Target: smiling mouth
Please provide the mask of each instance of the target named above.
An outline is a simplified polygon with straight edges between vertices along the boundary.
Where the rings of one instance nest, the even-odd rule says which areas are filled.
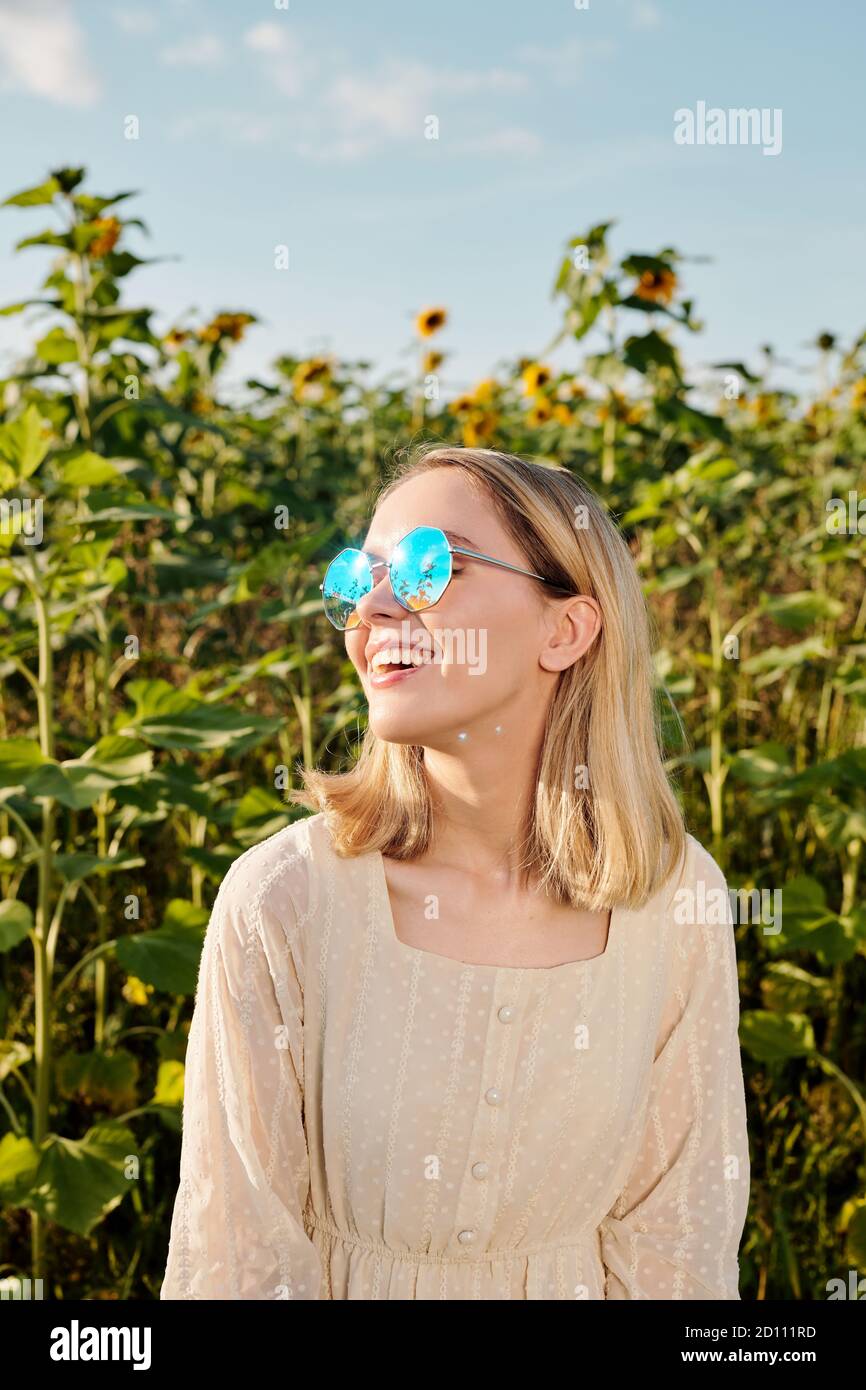
[[[432,659],[428,654],[416,651],[410,652],[403,652],[391,649],[384,649],[374,654],[369,666],[369,674],[374,677],[399,672],[407,674],[424,666],[432,665]]]

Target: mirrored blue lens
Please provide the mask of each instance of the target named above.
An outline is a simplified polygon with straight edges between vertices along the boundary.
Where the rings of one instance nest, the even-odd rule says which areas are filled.
[[[323,602],[326,614],[334,626],[342,631],[359,625],[360,619],[355,610],[360,599],[372,590],[373,580],[368,558],[364,552],[356,549],[347,549],[339,553],[327,568],[322,587]]]
[[[447,539],[441,529],[430,527],[419,527],[408,533],[394,549],[391,560],[390,574],[392,587],[396,599],[408,610],[415,611],[430,607],[440,599],[451,578],[451,554]]]

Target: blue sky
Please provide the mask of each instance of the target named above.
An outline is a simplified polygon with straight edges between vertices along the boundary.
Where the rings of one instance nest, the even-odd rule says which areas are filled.
[[[263,319],[236,352],[229,380],[264,374],[277,353],[326,351],[373,361],[380,373],[404,368],[414,312],[433,303],[447,306],[451,321],[436,343],[451,354],[442,375],[445,394],[466,388],[503,359],[539,353],[555,333],[561,315],[549,292],[566,240],[598,221],[616,219],[615,251],[651,251],[667,244],[712,261],[687,267],[686,282],[707,329],[686,347],[694,366],[735,357],[756,363],[758,345],[770,341],[792,364],[789,380],[808,382],[815,355],[806,344],[825,328],[849,339],[866,325],[863,285],[864,178],[862,69],[866,8],[849,0],[727,0],[592,0],[580,11],[571,0],[440,0],[429,6],[402,0],[245,0],[151,0],[145,5],[122,0],[0,0],[0,106],[5,136],[2,196],[41,180],[51,166],[86,164],[90,191],[141,190],[124,207],[147,222],[151,237],[133,233],[137,253],[168,258],[128,279],[128,299],[158,307],[157,329],[222,309],[250,310]],[[703,101],[709,106],[781,108],[783,141],[776,158],[753,146],[679,146],[673,141],[674,111]],[[34,288],[49,259],[42,250],[11,255],[15,240],[45,224],[45,210],[0,212],[0,303],[12,302]],[[20,318],[0,319],[0,363],[29,340]],[[289,247],[289,270],[274,269],[274,246]],[[438,117],[439,140],[424,139],[424,119]],[[124,139],[124,119],[139,119],[139,139]],[[576,361],[578,348],[568,345],[553,360]]]

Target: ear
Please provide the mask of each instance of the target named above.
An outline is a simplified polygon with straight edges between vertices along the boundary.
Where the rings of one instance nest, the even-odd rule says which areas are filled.
[[[582,595],[567,599],[555,605],[544,644],[539,654],[539,662],[543,669],[550,671],[561,671],[570,667],[585,654],[601,630],[601,610],[596,600],[588,596]]]

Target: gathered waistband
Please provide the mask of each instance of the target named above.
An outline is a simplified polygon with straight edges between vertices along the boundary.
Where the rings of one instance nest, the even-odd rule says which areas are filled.
[[[307,1231],[320,1230],[346,1245],[374,1253],[381,1258],[413,1264],[452,1264],[459,1265],[489,1262],[495,1260],[518,1260],[532,1255],[545,1254],[554,1254],[558,1251],[583,1246],[593,1246],[597,1233],[587,1232],[573,1239],[566,1239],[498,1249],[488,1249],[482,1252],[468,1252],[464,1255],[406,1251],[396,1250],[382,1242],[362,1239],[342,1230],[327,1218],[306,1211],[302,1218]]]

